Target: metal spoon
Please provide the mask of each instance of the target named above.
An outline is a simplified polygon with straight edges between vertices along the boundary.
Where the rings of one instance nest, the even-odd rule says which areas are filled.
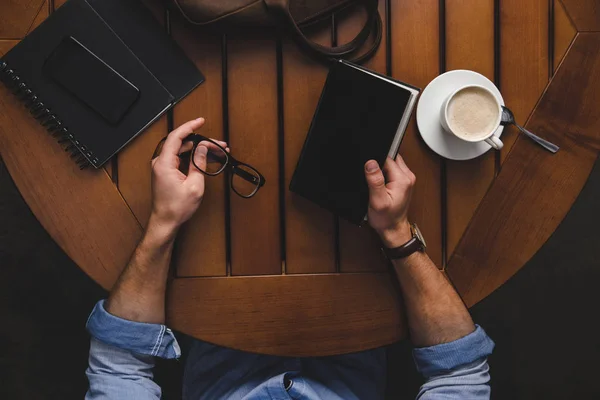
[[[514,115],[511,110],[504,106],[502,106],[502,112],[501,125],[505,126],[511,124],[516,126],[521,132],[540,145],[550,152],[555,153],[559,150],[558,146],[550,142],[543,139],[529,131],[523,127],[516,123]]]

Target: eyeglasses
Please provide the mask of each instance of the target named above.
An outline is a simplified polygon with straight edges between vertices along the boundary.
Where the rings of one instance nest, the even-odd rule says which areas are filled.
[[[214,141],[204,136],[197,134],[191,134],[184,139],[183,144],[192,143],[192,149],[179,154],[180,158],[185,159],[190,156],[194,167],[204,174],[210,176],[214,176],[218,175],[227,169],[231,169],[230,178],[230,183],[231,187],[235,193],[244,198],[250,198],[255,195],[258,191],[266,182],[264,176],[258,172],[255,168],[232,157],[224,148]],[[206,164],[202,167],[196,164],[195,153],[199,145],[207,148]],[[152,159],[158,157],[167,138],[165,137],[159,142],[153,155]]]

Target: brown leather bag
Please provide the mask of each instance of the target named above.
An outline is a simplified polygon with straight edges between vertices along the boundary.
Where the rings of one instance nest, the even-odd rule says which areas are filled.
[[[382,22],[377,8],[378,0],[174,0],[175,4],[190,22],[199,25],[217,24],[231,26],[274,26],[284,28],[304,51],[322,60],[341,58],[348,59],[358,63],[366,61],[375,53],[381,42],[382,34]],[[313,42],[305,36],[302,29],[310,25],[328,18],[334,13],[353,4],[364,6],[367,12],[367,21],[365,25],[353,40],[343,45],[332,47],[323,46]],[[361,55],[356,54],[368,40],[371,35],[375,37],[367,50]]]

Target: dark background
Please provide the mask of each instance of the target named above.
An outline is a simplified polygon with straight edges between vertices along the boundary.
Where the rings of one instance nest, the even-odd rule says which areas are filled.
[[[498,345],[490,359],[493,399],[537,399],[600,398],[600,387],[597,383],[596,361],[600,355],[600,327],[597,310],[600,301],[599,278],[600,234],[596,224],[600,219],[600,169],[597,165],[584,190],[562,225],[535,257],[506,284],[472,309],[475,321],[483,326]],[[105,292],[81,271],[58,247],[35,219],[14,185],[3,163],[0,161],[0,353],[0,399],[82,399],[87,388],[86,369],[89,339],[84,327],[88,314],[96,301],[106,296]],[[409,343],[405,341],[390,347],[389,399],[413,399],[421,382],[412,364]],[[180,399],[180,386],[181,361],[160,362],[156,371],[157,379],[164,388],[164,399]]]

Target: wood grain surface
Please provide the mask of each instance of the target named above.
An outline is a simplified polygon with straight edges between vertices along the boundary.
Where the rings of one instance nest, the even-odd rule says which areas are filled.
[[[596,0],[560,0],[564,5],[570,17],[578,31],[600,31],[600,3]]]
[[[258,169],[264,175],[267,183],[252,199],[244,199],[232,193],[231,197],[231,270],[234,275],[279,274],[282,270],[279,195],[279,172],[278,151],[279,145],[277,103],[277,79],[276,42],[272,34],[254,34],[231,37],[228,41],[228,86],[230,130],[230,145],[234,156]]]
[[[45,0],[38,12],[32,23],[28,29],[27,34],[28,34],[36,28],[48,17],[50,12],[51,6],[50,0]]]
[[[423,89],[439,73],[439,2],[435,0],[423,0],[418,3],[406,2],[395,2],[391,5],[392,41],[392,74],[395,78],[408,82]],[[414,113],[401,148],[401,153],[410,169],[416,174],[417,178],[409,214],[410,221],[417,221],[428,243],[428,253],[439,268],[442,264],[442,244],[440,158],[428,148],[418,133]]]
[[[206,190],[202,205],[179,234],[174,256],[178,276],[218,276],[227,274],[226,213],[226,203],[225,194],[229,187],[225,173],[215,177],[205,177]],[[174,126],[178,126],[190,120],[203,116],[206,122],[199,132],[208,137],[224,141],[222,98],[222,56],[221,51],[222,39],[221,35],[211,34],[193,28],[177,15],[173,15],[171,24],[173,38],[180,44],[188,56],[208,78],[174,108]]]
[[[573,40],[577,32],[561,1],[559,0],[554,0],[554,51],[553,68],[555,72],[566,53],[566,52]]]
[[[446,70],[465,69],[476,71],[494,82],[494,0],[446,0],[446,36]],[[446,224],[447,234],[446,255],[450,258],[470,220],[474,212],[494,179],[496,154],[493,149],[482,156],[473,160],[465,161],[446,161],[446,200]]]
[[[523,266],[544,243],[553,232],[569,210],[584,184],[600,150],[600,119],[598,115],[598,105],[600,101],[600,34],[580,33],[568,53],[536,109],[527,127],[559,145],[562,149],[554,155],[544,150],[526,138],[518,140],[495,182],[481,204],[451,261],[447,271],[449,276],[468,306],[472,306],[498,287]]]
[[[0,3],[0,38],[5,39],[22,39],[33,27],[38,24],[48,15],[49,7],[47,0],[31,0],[27,1],[19,0],[2,0]]]
[[[318,275],[298,274],[279,276],[178,279],[171,284],[167,302],[167,322],[170,327],[210,342],[237,349],[269,354],[284,354],[290,356],[321,356],[346,353],[369,349],[397,341],[406,334],[404,320],[397,293],[388,273],[369,273],[365,274],[322,274]]]
[[[524,2],[520,0],[502,0],[500,4],[500,76],[499,87],[506,104],[513,112],[517,121],[522,125],[526,122],[539,99],[549,80],[548,61],[548,32],[548,17],[549,13],[548,0],[530,0]],[[511,126],[505,129],[502,138],[505,146],[501,152],[502,163],[506,159],[518,135],[518,131],[515,127]]]
[[[118,167],[118,187],[140,224],[145,228],[151,211],[151,173],[150,164],[152,155],[158,142],[165,136],[168,131],[167,126],[167,117],[163,116],[132,141],[117,155]]]

